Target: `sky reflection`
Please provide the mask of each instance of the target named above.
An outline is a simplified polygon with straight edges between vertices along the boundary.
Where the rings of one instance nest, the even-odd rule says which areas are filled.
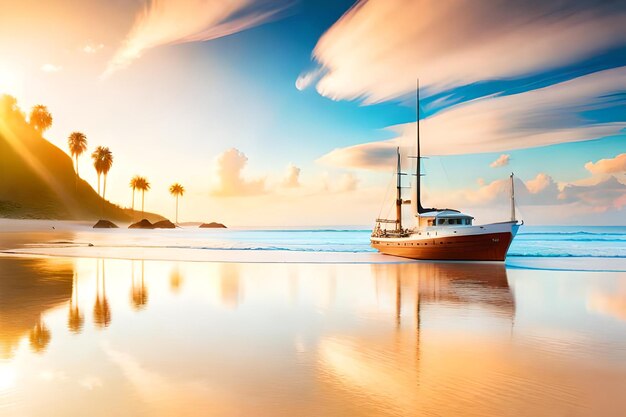
[[[114,260],[110,259],[56,259],[0,258],[0,415],[157,415],[264,415],[459,415],[531,415],[537,412],[577,415],[614,415],[626,405],[618,393],[626,384],[626,322],[621,314],[619,297],[626,281],[625,274],[507,270],[501,264],[419,263],[394,265],[376,264],[244,264]]]

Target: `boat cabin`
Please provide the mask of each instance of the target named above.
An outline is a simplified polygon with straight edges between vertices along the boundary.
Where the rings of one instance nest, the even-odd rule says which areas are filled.
[[[471,226],[474,218],[472,216],[453,210],[443,210],[439,211],[435,211],[423,213],[418,217],[418,223],[419,227],[428,227],[461,226]]]

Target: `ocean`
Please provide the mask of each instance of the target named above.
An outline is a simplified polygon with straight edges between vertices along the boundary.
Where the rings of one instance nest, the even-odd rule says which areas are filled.
[[[200,233],[192,229],[177,230],[177,244],[167,243],[176,247],[180,245],[193,249],[246,250],[272,250],[314,252],[376,252],[369,246],[370,229],[347,227],[332,228],[302,229],[227,229],[205,230]],[[626,226],[523,226],[511,245],[508,255],[518,257],[584,257],[617,258],[626,257]],[[159,231],[157,235],[165,237],[170,231]],[[151,239],[149,245],[158,245],[158,240]]]

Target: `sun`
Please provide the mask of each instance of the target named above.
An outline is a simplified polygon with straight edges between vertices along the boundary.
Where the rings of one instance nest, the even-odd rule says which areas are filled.
[[[20,96],[22,92],[23,81],[21,76],[19,72],[13,69],[6,67],[0,65],[0,94],[7,94],[15,96]]]

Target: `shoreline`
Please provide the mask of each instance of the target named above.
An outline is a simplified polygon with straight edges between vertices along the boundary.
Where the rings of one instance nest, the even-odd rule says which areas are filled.
[[[373,264],[448,263],[467,263],[467,261],[444,261],[416,260],[386,255],[373,251],[360,250],[369,242],[361,242],[362,237],[354,238],[345,243],[343,235],[337,235],[347,229],[324,231],[336,234],[317,241],[309,235],[310,229],[302,230],[303,235],[279,235],[295,229],[267,231],[271,237],[255,234],[260,230],[236,229],[200,229],[193,227],[185,227],[173,230],[101,229],[92,229],[92,221],[0,219],[0,257],[35,257],[94,258],[191,262],[325,264]],[[626,272],[626,257],[603,257],[601,251],[598,256],[540,256],[521,256],[509,255],[503,265],[511,269],[561,270],[600,272]],[[351,246],[360,248],[352,250]]]

